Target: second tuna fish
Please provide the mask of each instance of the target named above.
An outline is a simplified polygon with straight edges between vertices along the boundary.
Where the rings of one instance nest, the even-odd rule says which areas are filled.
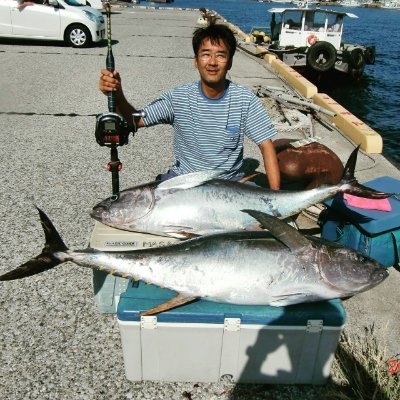
[[[153,182],[122,191],[118,195],[105,200],[93,208],[92,217],[104,224],[121,230],[145,232],[160,235],[182,238],[225,231],[252,230],[259,224],[253,217],[240,211],[245,208],[263,212],[281,218],[286,218],[296,214],[302,210],[342,192],[368,198],[385,198],[391,195],[375,191],[359,184],[354,176],[358,147],[350,155],[341,180],[337,185],[325,185],[311,190],[295,191],[274,191],[241,183],[217,179],[221,171],[203,171],[180,176],[163,182]]]

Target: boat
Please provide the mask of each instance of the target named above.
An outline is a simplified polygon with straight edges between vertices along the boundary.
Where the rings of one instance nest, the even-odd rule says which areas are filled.
[[[268,10],[272,15],[270,29],[254,28],[251,32],[256,43],[262,46],[269,52],[274,54],[281,60],[312,80],[316,77],[319,81],[324,76],[334,74],[340,78],[351,78],[351,80],[360,80],[366,64],[375,64],[375,46],[367,46],[342,43],[343,23],[345,17],[358,18],[354,13],[335,11],[305,6],[296,8],[272,8]]]
[[[293,4],[300,8],[307,7],[314,4],[315,5],[320,4],[320,1],[306,0],[292,0],[291,3],[292,4]]]
[[[175,1],[173,0],[146,0],[153,3],[169,3]]]
[[[271,3],[286,4],[290,4],[291,2],[291,0],[272,0]]]
[[[398,1],[386,1],[382,3],[381,2],[380,8],[387,9],[391,9],[400,10],[400,2]]]
[[[339,2],[340,5],[344,7],[360,7],[360,3],[356,0],[343,0]]]

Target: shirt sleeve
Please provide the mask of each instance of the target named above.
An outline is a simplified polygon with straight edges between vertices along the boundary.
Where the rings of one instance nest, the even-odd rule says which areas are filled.
[[[271,138],[275,136],[277,133],[276,129],[273,124],[271,119],[259,99],[253,94],[250,102],[245,125],[245,132],[248,137],[254,142],[258,145]]]
[[[171,92],[166,92],[157,99],[148,104],[143,110],[147,115],[143,117],[144,125],[147,127],[153,126],[159,124],[173,124],[174,118],[174,113]]]

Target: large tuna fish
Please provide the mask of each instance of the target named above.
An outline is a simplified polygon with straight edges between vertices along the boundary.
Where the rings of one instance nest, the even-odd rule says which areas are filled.
[[[104,252],[89,248],[83,250],[73,251],[67,248],[47,216],[39,210],[40,216],[46,239],[46,244],[41,254],[13,271],[0,276],[0,281],[16,279],[36,274],[67,261],[86,267],[103,270],[116,275],[138,279],[174,290],[179,294],[170,301],[142,314],[149,314],[166,310],[199,298],[220,302],[246,305],[266,305],[279,306],[337,298],[348,297],[376,286],[388,276],[388,272],[377,262],[342,246],[312,237],[307,237],[280,220],[259,212],[249,211],[270,232],[243,232],[216,234],[188,240],[164,247],[138,250],[126,252]]]
[[[351,155],[345,167],[341,181],[336,185],[324,185],[311,190],[295,191],[275,191],[231,181],[216,179],[222,171],[206,171],[184,175],[162,182],[153,182],[122,191],[116,195],[105,200],[94,207],[91,216],[105,225],[128,231],[136,231],[181,238],[225,231],[254,230],[259,223],[251,216],[240,211],[244,208],[261,211],[280,218],[285,218],[296,214],[300,211],[342,192],[369,198],[385,198],[391,195],[372,190],[357,183],[354,173],[358,149],[357,147]]]

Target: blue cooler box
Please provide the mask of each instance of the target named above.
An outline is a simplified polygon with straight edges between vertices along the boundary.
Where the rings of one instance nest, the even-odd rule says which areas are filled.
[[[330,200],[325,203],[329,208],[321,215],[319,223],[322,227],[321,235],[325,240],[335,241],[355,250],[376,260],[386,267],[397,265],[399,262],[400,240],[400,200],[395,197],[388,198],[393,210],[389,212],[373,210],[369,210],[348,206],[341,195],[337,195],[334,199]],[[390,177],[382,177],[363,184],[364,185],[380,191],[392,193],[400,193],[400,181]]]
[[[345,319],[345,313],[340,300],[312,303],[283,307],[230,305],[201,300],[152,316],[139,317],[140,312],[150,309],[175,296],[175,292],[140,282],[137,288],[130,284],[126,292],[121,295],[117,312],[118,322],[121,334],[126,377],[131,381],[154,380],[159,381],[216,382],[226,375],[236,382],[298,384],[323,384],[329,376],[331,365]]]

